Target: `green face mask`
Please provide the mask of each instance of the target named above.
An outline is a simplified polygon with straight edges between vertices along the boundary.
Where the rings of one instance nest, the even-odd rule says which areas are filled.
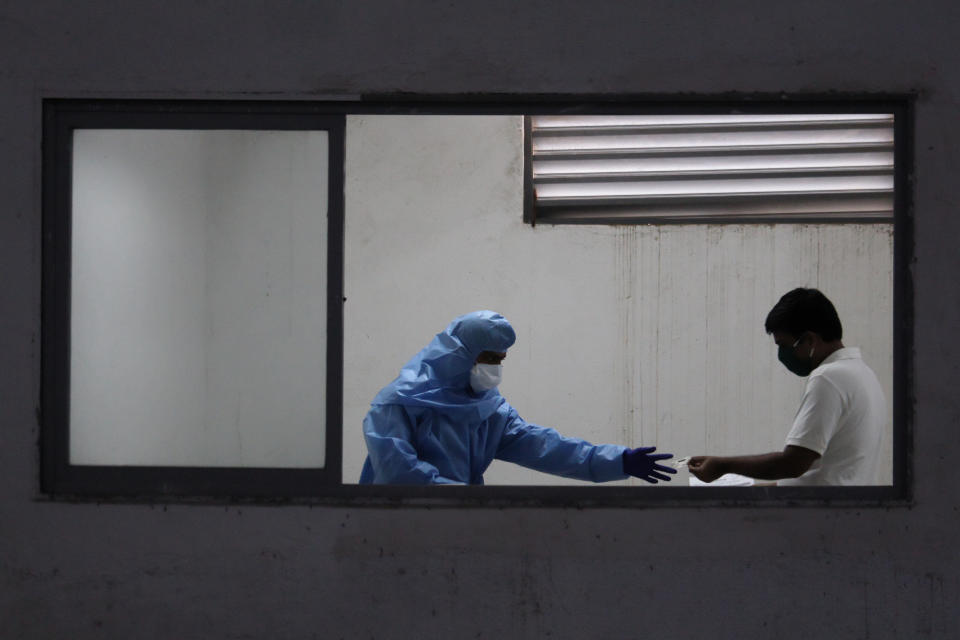
[[[789,347],[782,345],[778,347],[778,359],[787,369],[798,376],[805,377],[809,375],[813,369],[812,359],[813,351],[811,347],[810,359],[805,361],[797,356],[794,351],[801,341],[802,337]]]

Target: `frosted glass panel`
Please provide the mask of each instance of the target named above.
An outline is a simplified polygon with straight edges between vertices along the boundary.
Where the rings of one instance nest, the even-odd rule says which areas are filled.
[[[313,468],[325,465],[325,431],[328,150],[327,132],[263,131],[81,130],[74,135],[72,226],[70,462],[76,465],[132,465]]]

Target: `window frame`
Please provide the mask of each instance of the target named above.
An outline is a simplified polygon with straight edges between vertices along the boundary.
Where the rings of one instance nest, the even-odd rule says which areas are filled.
[[[235,101],[51,99],[43,100],[43,244],[41,434],[41,499],[71,500],[227,503],[245,502],[372,507],[395,506],[434,507],[576,507],[833,506],[882,507],[910,505],[912,498],[913,355],[913,289],[911,267],[913,257],[913,95],[842,95],[833,93],[821,96],[754,95],[728,96],[442,95],[438,96],[372,95],[325,101]],[[671,113],[781,113],[792,112],[894,112],[894,189],[893,472],[893,485],[869,487],[727,487],[517,486],[436,486],[360,485],[342,482],[344,198],[343,149],[346,116],[364,114],[497,115]],[[94,120],[109,128],[154,128],[157,113],[184,128],[291,128],[311,118],[340,117],[339,139],[331,138],[331,201],[328,302],[328,352],[327,467],[324,473],[291,469],[154,468],[110,467],[81,470],[65,465],[69,392],[63,362],[69,363],[69,260],[69,201],[70,191],[69,164],[63,166],[64,142],[73,126]],[[524,177],[524,222],[537,224],[530,212],[532,184]],[[529,128],[523,128],[524,158],[528,157]],[[706,224],[701,221],[663,221],[656,224]]]
[[[339,483],[342,475],[343,242],[344,234],[343,171],[345,116],[309,104],[229,102],[97,100],[48,99],[43,102],[43,227],[41,434],[41,491],[50,497],[69,496],[138,498],[216,496],[237,496],[274,499],[302,496],[312,487]],[[73,465],[69,458],[72,203],[71,205],[73,131],[81,129],[260,130],[284,130],[327,131],[329,143],[327,257],[326,423],[337,427],[326,429],[325,465],[321,468],[278,468],[167,466]]]

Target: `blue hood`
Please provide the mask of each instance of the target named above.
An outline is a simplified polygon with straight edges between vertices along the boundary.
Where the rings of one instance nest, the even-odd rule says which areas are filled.
[[[477,311],[457,317],[422,350],[404,365],[396,379],[383,389],[372,401],[371,405],[398,405],[428,407],[456,414],[470,422],[488,418],[504,400],[496,388],[477,395],[469,386],[469,375],[478,355],[483,351],[505,352],[515,343],[516,335],[509,322],[501,315],[492,311]]]

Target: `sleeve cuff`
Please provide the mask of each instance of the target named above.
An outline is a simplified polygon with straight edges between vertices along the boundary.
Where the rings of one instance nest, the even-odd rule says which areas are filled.
[[[627,450],[626,446],[604,444],[597,445],[591,463],[591,471],[595,482],[605,482],[625,479],[629,477],[623,470],[623,452]]]
[[[785,443],[787,445],[791,445],[801,447],[813,451],[822,456],[826,448],[826,447],[816,443],[796,438],[788,438]]]

